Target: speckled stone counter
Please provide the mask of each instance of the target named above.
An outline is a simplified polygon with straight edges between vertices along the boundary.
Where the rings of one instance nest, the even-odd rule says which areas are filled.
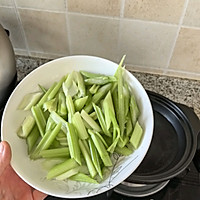
[[[162,95],[178,103],[181,103],[193,108],[195,112],[198,116],[200,119],[200,81],[177,78],[144,73],[132,72],[137,79],[139,80],[146,90],[148,90],[153,91]],[[16,58],[17,64],[18,79],[19,81],[23,79],[27,74],[41,65],[49,61],[49,60],[45,59],[33,58],[17,56]]]

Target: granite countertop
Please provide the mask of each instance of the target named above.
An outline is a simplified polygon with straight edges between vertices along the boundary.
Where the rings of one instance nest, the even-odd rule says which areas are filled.
[[[146,90],[152,91],[162,95],[166,97],[175,102],[183,104],[193,108],[198,117],[200,118],[200,81],[180,78],[167,76],[143,73],[136,72],[132,72],[137,79],[139,80]],[[46,59],[34,58],[32,58],[28,57],[16,56],[17,67],[18,79],[19,81],[23,79],[27,74],[41,65],[51,60]]]

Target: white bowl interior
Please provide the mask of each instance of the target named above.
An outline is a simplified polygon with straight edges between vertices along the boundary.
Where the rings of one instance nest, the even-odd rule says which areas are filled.
[[[141,112],[139,120],[144,130],[144,135],[141,143],[138,149],[132,154],[126,157],[116,157],[116,164],[111,175],[103,182],[99,185],[93,184],[70,181],[66,181],[46,180],[45,177],[47,172],[42,168],[41,160],[35,161],[30,160],[27,153],[27,148],[25,140],[20,139],[16,134],[17,130],[22,122],[28,111],[26,112],[17,110],[17,107],[25,94],[39,90],[38,83],[45,87],[49,87],[54,81],[58,81],[62,76],[74,70],[82,70],[110,75],[114,74],[118,65],[108,60],[102,58],[89,56],[71,56],[69,57],[60,58],[42,65],[24,78],[15,89],[11,95],[7,103],[3,114],[1,128],[2,139],[8,141],[11,146],[12,152],[12,156],[11,165],[18,175],[26,182],[33,187],[47,194],[54,196],[66,198],[78,198],[87,197],[99,194],[108,190],[119,184],[129,176],[140,164],[149,148],[153,132],[153,114],[151,104],[145,90],[139,82],[130,72],[126,72],[125,76],[134,93]]]

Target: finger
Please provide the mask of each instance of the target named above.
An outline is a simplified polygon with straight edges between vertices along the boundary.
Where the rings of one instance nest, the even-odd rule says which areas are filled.
[[[47,195],[37,190],[34,190],[33,193],[33,200],[42,200],[46,198],[47,196]]]
[[[11,158],[11,153],[10,144],[9,146],[8,142],[4,141],[0,143],[0,175],[1,175],[6,167],[9,166]]]

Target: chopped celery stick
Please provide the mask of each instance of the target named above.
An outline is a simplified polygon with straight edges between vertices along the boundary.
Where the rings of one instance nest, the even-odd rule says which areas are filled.
[[[69,159],[61,163],[56,165],[51,169],[49,171],[47,175],[47,179],[51,179],[63,173],[79,166],[77,162],[73,159]]]
[[[126,118],[127,114],[128,116],[130,101],[129,103],[130,99],[130,94],[128,86],[128,85],[125,81],[123,89],[124,101],[124,118]]]
[[[101,140],[93,131],[89,130],[87,131],[90,133],[92,140],[94,143],[95,147],[96,147],[99,154],[105,166],[112,166],[112,162],[108,153],[106,150],[106,149],[102,141]]]
[[[89,140],[89,144],[91,157],[94,165],[100,177],[103,178],[103,177],[100,164],[99,156],[95,146],[92,140],[90,138]]]
[[[45,132],[49,130],[53,130],[55,128],[56,124],[52,118],[51,115],[47,120],[45,131]]]
[[[64,82],[66,77],[64,75],[60,80],[55,86],[49,94],[47,98],[47,100],[50,100],[54,98],[61,87],[63,82]]]
[[[50,116],[54,121],[56,124],[60,123],[61,121],[62,125],[61,128],[64,133],[66,134],[67,132],[67,121],[65,120],[56,113],[57,112],[52,111],[50,115]]]
[[[93,117],[89,117],[91,116],[87,114],[89,113],[85,112],[84,108],[81,112],[81,115],[84,120],[92,127],[92,129],[96,130],[97,132],[101,132],[101,129],[99,125],[91,118]]]
[[[36,143],[39,138],[40,134],[36,124],[35,124],[33,128],[30,133],[26,139],[26,141],[28,148],[28,154],[31,154],[29,153],[33,150],[33,146],[34,147]]]
[[[131,136],[129,135],[131,134],[133,129],[132,122],[130,114],[130,113],[129,111],[126,125],[126,130],[125,131],[127,136]]]
[[[42,157],[39,155],[42,150],[44,150],[48,149],[53,142],[59,132],[61,128],[61,123],[60,123],[58,124],[57,124],[55,128],[51,131],[46,132],[44,136],[36,147],[34,151],[32,153],[30,157],[32,158],[30,159],[36,159]]]
[[[68,142],[63,142],[65,141],[61,142],[60,141],[60,145],[64,147],[68,147]]]
[[[47,92],[46,88],[39,84],[38,85],[44,94],[45,93]]]
[[[39,130],[42,137],[43,137],[45,133],[46,121],[46,120],[42,111],[40,107],[36,105],[37,106],[33,106],[31,109],[33,116],[34,117]]]
[[[137,149],[139,145],[142,138],[143,132],[143,130],[138,121],[137,121],[134,128],[133,132],[130,139],[130,143],[132,144],[135,149]]]
[[[72,123],[76,129],[79,137],[81,139],[86,139],[88,138],[88,134],[87,132],[81,116],[79,112],[77,112],[73,115],[72,119]]]
[[[80,97],[84,97],[86,94],[86,90],[83,78],[80,72],[75,71],[74,74],[75,72],[75,79],[77,83],[79,92],[78,96]]]
[[[44,95],[42,97],[39,101],[37,105],[40,106],[42,106],[45,101],[46,103],[48,96],[54,88],[56,86],[56,82],[54,82]]]
[[[91,118],[92,116],[93,120],[97,120],[98,119],[95,111],[89,114]]]
[[[101,140],[105,146],[107,149],[108,147],[108,145],[100,133],[96,131],[93,131]]]
[[[103,85],[103,86],[99,88],[98,92],[92,96],[92,100],[91,101],[96,104],[100,102],[100,100],[104,98],[104,97],[111,88],[112,87],[112,83],[107,83],[109,84]],[[91,112],[93,107],[90,101],[84,108],[84,110],[88,113],[90,113]]]
[[[74,80],[74,75],[75,77],[74,71],[70,73],[67,77],[65,81],[64,83],[63,81],[62,88],[65,95],[66,96],[71,95],[69,96],[73,96],[72,97],[78,93],[78,86],[77,86],[75,81]]]
[[[115,82],[116,80],[116,78],[112,76],[98,76],[100,77],[89,78],[84,80],[86,85],[91,85],[95,84],[100,85],[104,85],[111,82]]]
[[[129,137],[126,135],[124,135],[123,138],[120,138],[117,145],[121,148],[123,148],[129,141]]]
[[[95,168],[89,153],[88,152],[84,144],[80,138],[79,140],[79,145],[84,158],[90,174],[92,178],[96,176],[97,172]]]
[[[66,136],[64,137],[60,138],[62,137],[56,137],[56,140],[60,142],[67,142],[67,137]]]
[[[66,162],[66,158],[60,158],[62,157],[58,158],[48,158],[44,159],[44,161],[42,163],[42,168],[47,171],[48,171],[54,167],[54,166],[64,162],[65,160]]]
[[[63,91],[60,91],[58,95],[58,107],[57,111],[59,115],[66,119],[67,115],[67,111],[66,102],[65,95]]]
[[[18,107],[18,109],[23,110],[27,110],[31,109],[32,106],[35,106],[43,94],[42,92],[34,92],[36,93],[31,93],[24,96]]]
[[[67,122],[67,137],[69,148],[71,158],[74,158],[78,164],[79,163],[81,166],[81,161],[80,148],[78,144],[78,136],[73,125],[74,124],[71,124]]]
[[[77,168],[70,169],[70,170],[63,173],[55,177],[56,180],[65,180],[74,175],[78,173],[79,171],[79,167],[75,167]]]
[[[49,100],[45,102],[44,101],[43,107],[44,111],[48,111],[46,110],[50,111],[48,112],[57,111],[57,105],[58,101],[57,98],[52,98],[54,99]]]
[[[89,92],[92,94],[98,93],[97,92],[100,87],[100,85],[94,84],[90,87]]]
[[[117,145],[120,138],[120,131],[118,127],[116,130],[117,132],[116,136],[117,135],[113,142],[107,149],[108,152],[113,153]]]
[[[72,180],[76,181],[85,182],[97,184],[99,183],[94,179],[90,177],[85,174],[81,173],[77,173],[77,174],[70,177],[69,179]]]
[[[35,124],[35,119],[30,115],[29,115],[25,117],[24,121],[23,121],[21,126],[20,127],[19,131],[17,133],[18,136],[22,138],[27,138],[33,128]]]
[[[117,153],[122,155],[127,156],[133,153],[133,150],[131,150],[125,146],[121,148],[117,146],[115,149],[115,153],[116,151]]]
[[[83,143],[88,153],[90,153],[90,151],[89,147],[88,140],[81,140]]]
[[[61,130],[58,134],[56,138],[61,138],[66,137],[66,134]]]
[[[68,147],[64,147],[62,148],[50,149],[42,150],[39,154],[44,158],[64,157],[68,157],[69,155],[69,149]]]
[[[110,137],[111,137],[111,133],[109,131],[106,126],[106,124],[103,113],[100,107],[96,106],[93,102],[93,106],[99,122],[103,131],[104,134]]]
[[[83,71],[81,69],[80,73],[84,76],[88,78],[95,78],[93,77],[105,76],[103,74],[99,74],[85,71]]]
[[[135,124],[138,118],[140,111],[139,113],[139,108],[138,107],[134,96],[132,95],[131,94],[130,103],[130,110],[132,122],[132,125],[135,126]]]
[[[80,111],[85,105],[87,101],[88,97],[89,96],[84,96],[86,97],[79,98],[74,101],[75,110],[78,111]]]
[[[72,120],[72,117],[75,112],[75,109],[72,98],[70,95],[67,95],[66,98],[66,104],[68,112],[68,120],[71,124]]]
[[[62,147],[59,141],[55,140],[54,140],[50,146],[49,148],[51,149],[58,148]]]

